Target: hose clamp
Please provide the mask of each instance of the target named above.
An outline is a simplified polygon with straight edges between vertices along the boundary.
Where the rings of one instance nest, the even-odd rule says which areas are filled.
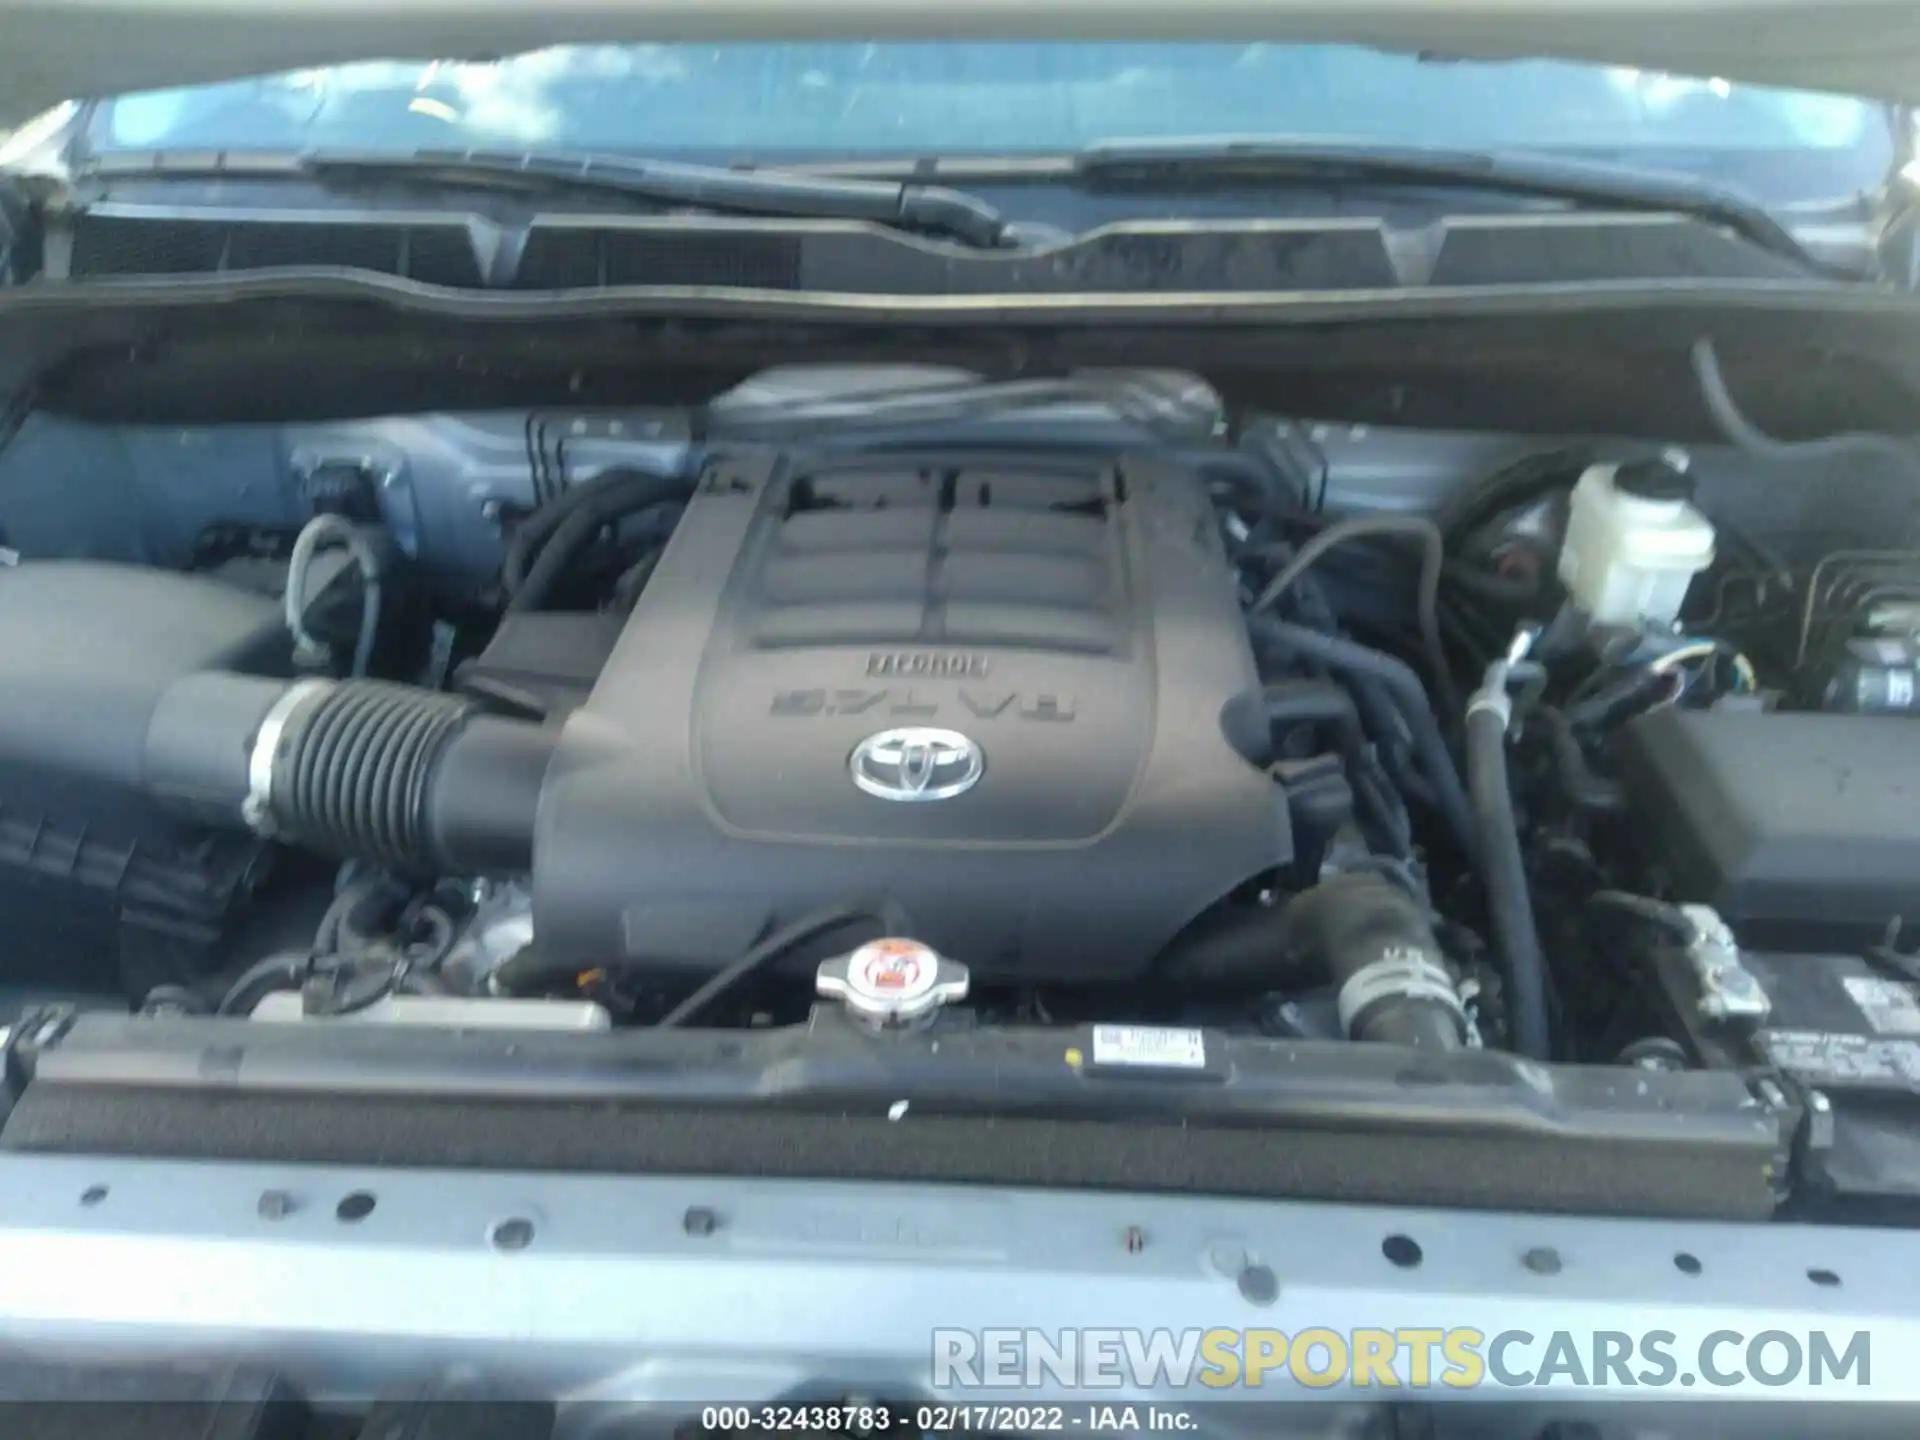
[[[1468,719],[1482,711],[1493,714],[1498,718],[1503,731],[1511,725],[1513,710],[1511,699],[1504,691],[1482,689],[1471,696],[1465,712]]]
[[[1337,1002],[1340,1028],[1350,1035],[1358,1018],[1376,1003],[1388,1000],[1421,1000],[1437,1002],[1451,1012],[1464,1030],[1467,1016],[1451,975],[1441,962],[1416,945],[1394,944],[1384,947],[1380,957],[1350,976],[1340,989]]]
[[[241,819],[261,836],[271,836],[275,828],[271,808],[274,763],[285,732],[295,716],[309,701],[318,699],[333,689],[334,681],[309,677],[298,681],[288,687],[267,711],[255,735],[248,763],[248,792],[241,805]]]

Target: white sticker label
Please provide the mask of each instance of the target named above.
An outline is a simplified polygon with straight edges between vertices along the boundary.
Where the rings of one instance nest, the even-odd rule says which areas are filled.
[[[1204,1034],[1198,1029],[1102,1025],[1093,1027],[1092,1058],[1096,1065],[1134,1066],[1197,1069],[1205,1067]]]
[[[1890,670],[1886,676],[1887,682],[1888,705],[1899,708],[1906,708],[1913,703],[1915,688],[1915,680],[1912,672],[1905,670]]]
[[[1756,1038],[1760,1049],[1773,1063],[1804,1081],[1836,1087],[1913,1092],[1920,1084],[1920,1042],[1904,1039],[1881,1039],[1853,1034],[1799,1031],[1761,1031]]]
[[[1920,998],[1913,985],[1875,977],[1851,976],[1842,979],[1847,991],[1875,1030],[1882,1033],[1920,1035]]]

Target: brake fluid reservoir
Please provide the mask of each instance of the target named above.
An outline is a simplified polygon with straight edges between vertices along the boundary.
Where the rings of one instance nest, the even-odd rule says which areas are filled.
[[[1710,522],[1688,501],[1691,487],[1686,475],[1664,460],[1643,460],[1621,465],[1603,464],[1589,467],[1573,489],[1566,537],[1559,559],[1559,574],[1575,604],[1597,622],[1628,625],[1648,623],[1670,626],[1678,617],[1692,578],[1712,562],[1715,533]]]

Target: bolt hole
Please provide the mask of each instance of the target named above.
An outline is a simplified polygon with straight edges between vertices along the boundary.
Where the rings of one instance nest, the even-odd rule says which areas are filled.
[[[1523,1266],[1532,1273],[1544,1276],[1558,1275],[1564,1266],[1559,1252],[1551,1247],[1535,1247],[1524,1252],[1521,1258]]]
[[[343,1223],[357,1223],[372,1213],[376,1205],[376,1197],[369,1192],[357,1191],[348,1194],[341,1199],[336,1207],[336,1218]]]
[[[1841,1285],[1841,1279],[1838,1274],[1830,1270],[1822,1268],[1814,1268],[1807,1271],[1807,1278],[1815,1285],[1825,1287],[1837,1287]]]
[[[526,1249],[531,1244],[534,1237],[534,1226],[530,1220],[516,1217],[501,1221],[493,1227],[490,1239],[494,1248],[504,1252],[512,1252]]]
[[[1383,1240],[1381,1248],[1383,1256],[1396,1267],[1409,1269],[1419,1266],[1423,1259],[1423,1251],[1417,1242],[1407,1235],[1393,1234]]]
[[[1702,1263],[1696,1256],[1686,1252],[1679,1252],[1674,1255],[1673,1262],[1676,1268],[1683,1273],[1691,1276],[1700,1274],[1703,1269]]]
[[[93,1185],[83,1191],[80,1197],[80,1204],[85,1207],[97,1206],[105,1200],[109,1193],[108,1187],[101,1185]]]
[[[1276,1274],[1270,1267],[1263,1264],[1253,1264],[1244,1268],[1237,1279],[1237,1287],[1244,1298],[1254,1304],[1264,1306],[1273,1304],[1280,1292]]]

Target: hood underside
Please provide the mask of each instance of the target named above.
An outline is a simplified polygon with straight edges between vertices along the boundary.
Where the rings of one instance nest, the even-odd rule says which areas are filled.
[[[1322,0],[1200,0],[1171,8],[1159,0],[954,0],[929,6],[914,0],[557,0],[535,7],[509,0],[0,0],[0,125],[14,124],[60,101],[371,58],[478,58],[562,43],[720,39],[1163,38],[1348,43],[1473,58],[1562,58],[1905,101],[1920,96],[1920,9],[1909,0]]]

